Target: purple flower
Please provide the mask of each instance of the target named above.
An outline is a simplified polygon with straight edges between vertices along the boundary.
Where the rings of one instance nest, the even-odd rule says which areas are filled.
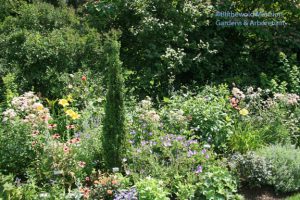
[[[147,141],[143,140],[141,142],[142,147],[143,145],[144,147],[147,143]]]
[[[200,165],[198,166],[197,167],[197,168],[195,172],[197,174],[202,173],[202,166]]]
[[[149,136],[152,136],[154,134],[151,132],[149,132]]]
[[[133,129],[130,133],[131,135],[135,135],[136,133],[135,129],[134,131]]]
[[[169,147],[173,145],[171,143],[168,139],[167,141],[164,141],[163,144],[165,147]]]
[[[207,159],[209,159],[209,155],[208,154],[204,157]]]
[[[188,157],[190,157],[197,154],[197,151],[193,150],[189,150],[188,153]]]
[[[202,154],[204,154],[208,151],[205,149],[204,149],[202,150]]]

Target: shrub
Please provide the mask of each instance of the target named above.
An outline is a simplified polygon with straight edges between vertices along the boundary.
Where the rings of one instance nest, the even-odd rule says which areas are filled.
[[[88,66],[90,69],[99,70],[104,61],[99,58],[103,58],[101,37],[94,29],[90,29],[86,24],[79,25],[79,19],[71,8],[64,7],[56,8],[49,4],[45,3],[34,3],[21,6],[20,11],[17,16],[7,17],[0,28],[0,37],[1,35],[0,45],[1,72],[5,75],[10,72],[14,72],[17,80],[19,89],[23,92],[33,89],[41,93],[49,98],[63,96],[61,89],[65,81],[60,79],[62,73],[73,73]]]
[[[299,149],[289,145],[284,146],[278,145],[272,145],[274,146],[269,146],[261,149],[257,151],[257,154],[265,158],[269,164],[271,168],[272,175],[268,179],[268,184],[273,185],[277,191],[286,192],[291,192],[296,191],[300,189],[300,153]]]
[[[107,55],[108,72],[107,76],[108,82],[108,90],[106,96],[105,115],[104,119],[103,132],[103,139],[102,146],[103,144],[104,161],[107,169],[110,170],[114,167],[121,167],[122,151],[124,150],[125,128],[125,118],[123,96],[123,80],[121,66],[121,62],[119,56],[120,45],[117,40],[117,33],[112,31],[112,38],[107,40],[105,43],[105,48]]]
[[[169,113],[173,109],[178,109],[182,110],[184,115],[188,120],[189,128],[204,141],[205,141],[213,145],[214,149],[220,152],[225,152],[227,149],[227,142],[229,137],[232,133],[233,125],[232,113],[233,109],[231,107],[229,103],[229,98],[230,94],[227,85],[221,85],[219,86],[208,86],[206,87],[196,95],[192,95],[191,93],[176,95],[172,96],[170,100],[167,105]]]
[[[142,179],[137,182],[136,185],[138,193],[138,199],[143,200],[169,200],[168,195],[169,194],[164,187],[163,182],[163,181],[149,177],[148,178]]]
[[[217,166],[209,166],[206,171],[203,172],[199,177],[199,181],[200,182],[196,183],[197,188],[195,196],[200,199],[205,199],[209,200],[218,199],[233,199],[237,200],[242,199],[242,197],[238,195],[236,195],[237,191],[237,182],[235,178],[233,177],[225,167]]]
[[[260,156],[252,152],[247,153],[243,155],[239,154],[234,154],[231,158],[229,162],[229,166],[231,167],[231,170],[235,171],[239,177],[242,184],[245,184],[250,186],[251,187],[266,185],[268,181],[272,174],[270,165],[265,158],[266,157]]]
[[[36,155],[32,148],[31,143],[32,142],[31,137],[31,128],[28,124],[24,123],[17,119],[14,119],[14,123],[8,122],[0,124],[0,172],[5,174],[12,173],[20,176],[24,176],[27,169],[31,166],[34,159]]]

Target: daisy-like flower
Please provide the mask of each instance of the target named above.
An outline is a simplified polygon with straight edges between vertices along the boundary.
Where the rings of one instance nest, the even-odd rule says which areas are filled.
[[[36,130],[32,132],[32,136],[35,137],[40,133],[38,132],[40,131]]]
[[[68,130],[73,129],[75,129],[75,125],[67,125],[66,127]]]
[[[60,137],[61,136],[57,133],[51,136],[53,137],[51,138],[55,139],[59,139]]]
[[[239,111],[240,115],[245,116],[249,114],[249,111],[246,109],[244,108]]]
[[[65,145],[63,148],[63,149],[65,153],[69,153],[70,149],[69,147]]]
[[[84,168],[86,164],[85,162],[81,161],[78,162],[79,167]]]
[[[57,127],[57,124],[49,124],[48,127],[48,129],[53,129]]]
[[[86,188],[80,188],[80,192],[82,193],[84,198],[87,199],[89,198],[90,192],[91,190],[89,188],[85,187]]]
[[[68,100],[64,99],[60,99],[58,104],[63,105],[61,106],[65,107],[69,105]]]

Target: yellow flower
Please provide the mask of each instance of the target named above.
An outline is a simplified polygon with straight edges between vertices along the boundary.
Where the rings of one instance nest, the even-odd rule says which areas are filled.
[[[244,108],[240,110],[239,113],[244,116],[248,115],[249,113],[250,112],[246,109]]]
[[[32,106],[34,106],[36,110],[41,111],[45,108],[44,107],[43,105],[39,103],[36,103]]]
[[[71,117],[73,120],[79,119],[80,115],[78,113],[74,112]]]
[[[74,120],[78,119],[80,116],[79,114],[70,109],[65,111],[68,116],[69,116]]]
[[[73,102],[73,99],[71,94],[70,93],[67,97],[67,101],[72,102]]]
[[[63,106],[64,107],[69,105],[68,100],[64,99],[60,99],[59,102],[59,104]]]

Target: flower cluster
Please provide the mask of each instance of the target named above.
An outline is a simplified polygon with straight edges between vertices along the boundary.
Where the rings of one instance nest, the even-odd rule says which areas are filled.
[[[12,107],[3,112],[3,117],[4,115],[3,121],[13,120],[13,119],[17,117],[17,116],[21,118],[24,122],[32,124],[33,126],[37,126],[37,125],[42,123],[44,124],[48,124],[48,122],[51,118],[48,108],[45,108],[39,101],[39,97],[38,97],[32,92],[27,92],[22,95],[18,97],[13,98],[11,103]]]
[[[123,190],[119,192],[115,195],[114,200],[138,200],[137,192],[136,188],[132,187],[134,188],[130,188],[129,190]]]

